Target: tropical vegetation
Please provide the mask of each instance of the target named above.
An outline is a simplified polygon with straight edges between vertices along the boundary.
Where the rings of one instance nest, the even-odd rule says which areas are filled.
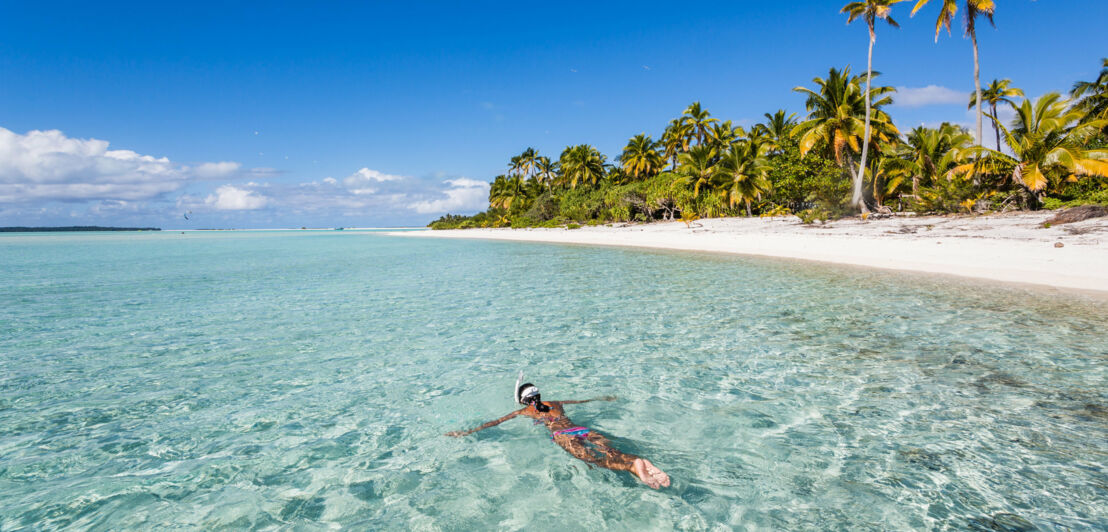
[[[1108,58],[1096,79],[1076,82],[1068,95],[1053,93],[1031,100],[1008,79],[998,79],[981,88],[975,23],[980,16],[993,22],[994,0],[941,0],[935,36],[950,28],[960,8],[964,11],[966,32],[973,44],[975,72],[969,107],[977,110],[976,134],[950,123],[901,131],[886,111],[897,95],[894,88],[873,83],[881,76],[872,67],[877,22],[899,27],[891,15],[895,5],[906,0],[859,0],[842,7],[849,23],[860,19],[867,24],[869,51],[866,73],[854,76],[849,66],[833,69],[794,90],[806,97],[804,115],[779,110],[765,114],[762,122],[746,128],[713,116],[701,102],[693,102],[655,136],[646,131],[633,136],[612,160],[588,143],[566,147],[556,158],[529,147],[509,159],[506,173],[496,176],[490,185],[488,210],[473,216],[447,215],[429,225],[434,228],[565,226],[680,220],[690,225],[696,219],[724,216],[767,216],[794,214],[807,222],[861,213],[863,217],[903,213],[977,213],[1002,210],[1052,208],[1079,203],[1108,203]],[[983,118],[988,116],[994,131],[987,148],[983,139]],[[913,16],[930,2],[916,0]],[[1007,125],[1001,114],[1016,116]]]

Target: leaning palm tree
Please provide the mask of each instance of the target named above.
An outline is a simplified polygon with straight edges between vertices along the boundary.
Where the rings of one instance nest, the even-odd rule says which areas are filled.
[[[641,133],[630,139],[619,158],[620,164],[625,174],[635,179],[653,176],[661,170],[665,163],[657,143],[651,137]]]
[[[1006,103],[1014,108],[1016,103],[1010,98],[1017,97],[1025,97],[1023,91],[1018,88],[1010,87],[1011,79],[998,80],[994,79],[987,88],[981,92],[981,97],[991,106],[991,113],[989,117],[993,123],[996,136],[996,150],[1000,151],[1000,124],[997,112],[997,106],[1001,103]],[[968,108],[971,109],[977,106],[977,95],[971,93]]]
[[[730,145],[730,149],[724,153],[715,174],[720,192],[732,208],[738,203],[745,203],[747,216],[752,216],[751,202],[770,190],[770,183],[768,179],[769,163],[764,154],[766,147],[753,140],[740,140]]]
[[[718,122],[718,119],[711,118],[709,112],[701,107],[700,102],[694,102],[686,108],[683,114],[684,120],[692,127],[696,134],[697,143],[702,144],[706,137],[708,129],[712,123]]]
[[[964,163],[954,168],[950,174],[963,176],[974,175],[981,171],[996,172],[1001,168],[1017,184],[1023,187],[1040,202],[1048,191],[1059,189],[1063,184],[1078,182],[1081,177],[1094,176],[1104,178],[1108,177],[1108,149],[1088,149],[1088,143],[1108,124],[1108,120],[1083,121],[1084,113],[1056,93],[1048,93],[1035,101],[1025,100],[1016,108],[1017,114],[1010,130],[1002,127],[1006,142],[1013,152],[1013,156],[978,146],[974,148]]]
[[[976,137],[978,145],[983,144],[983,126],[982,91],[980,81],[980,71],[978,45],[976,33],[976,20],[979,15],[983,15],[995,26],[993,18],[996,9],[995,0],[964,0],[966,13],[965,15],[966,33],[971,39],[973,47],[974,65],[975,101],[978,102],[976,113]],[[942,4],[935,28],[935,38],[937,42],[942,29],[946,28],[949,34],[951,30],[951,24],[958,10],[958,0],[941,0]],[[918,0],[911,13],[913,17],[929,0]]]
[[[860,88],[860,77],[851,77],[849,66],[841,70],[831,69],[827,79],[817,78],[813,80],[819,88],[815,91],[804,87],[797,87],[793,90],[807,95],[806,106],[809,113],[807,119],[793,128],[792,136],[799,137],[799,147],[802,155],[814,149],[820,149],[830,156],[853,181],[852,205],[863,213],[869,213],[862,191],[863,181],[855,166],[854,154],[860,152],[862,139],[866,132],[864,127],[866,100]],[[870,136],[879,143],[889,142],[899,134],[891,119],[881,108],[893,102],[890,94],[896,90],[889,87],[876,87],[870,89],[871,125]]]
[[[1075,83],[1070,95],[1075,99],[1080,98],[1075,103],[1076,107],[1086,113],[1087,120],[1095,120],[1108,119],[1108,58],[1103,58],[1102,62],[1103,68],[1095,81],[1082,81]]]
[[[698,196],[702,188],[710,188],[717,170],[718,158],[718,151],[709,145],[698,145],[679,155],[679,165],[676,172],[687,185],[692,185],[694,196]]]
[[[872,65],[873,49],[876,39],[875,25],[878,19],[884,20],[894,28],[899,28],[899,24],[891,17],[891,10],[893,5],[905,0],[864,0],[849,3],[840,10],[848,15],[847,25],[860,18],[864,19],[867,25],[869,37],[865,98],[865,121],[861,159],[858,170],[858,175],[855,181],[856,186],[862,182],[867,163],[870,139],[871,100],[870,96],[871,82],[873,75]],[[855,195],[860,195],[860,191],[856,191]]]

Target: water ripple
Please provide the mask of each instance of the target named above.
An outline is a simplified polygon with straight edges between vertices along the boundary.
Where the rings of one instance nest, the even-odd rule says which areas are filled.
[[[882,530],[901,529],[1049,530],[1108,529],[1108,331],[1108,304],[1079,296],[933,277],[761,259],[534,244],[409,240],[347,231],[341,234],[295,233],[8,235],[0,237],[1,298],[0,310],[0,529],[202,528],[515,529],[529,528]],[[649,457],[673,476],[672,488],[651,492],[624,473],[590,468],[554,447],[541,428],[516,420],[461,440],[441,436],[509,412],[511,386],[520,368],[552,399],[616,395],[619,401],[570,406],[574,421],[610,435],[619,448]]]

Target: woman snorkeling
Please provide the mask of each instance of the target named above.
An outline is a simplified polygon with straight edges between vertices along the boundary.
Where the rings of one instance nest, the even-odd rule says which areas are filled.
[[[618,471],[630,471],[651,488],[669,487],[670,477],[647,460],[634,455],[623,453],[610,447],[608,438],[591,429],[575,425],[565,414],[563,405],[584,403],[595,400],[613,401],[616,397],[605,397],[597,399],[543,402],[537,387],[530,383],[519,384],[523,377],[521,372],[514,394],[515,401],[525,407],[468,431],[453,431],[446,434],[457,438],[497,425],[517,416],[526,416],[544,424],[551,432],[553,441],[575,457],[591,464]]]

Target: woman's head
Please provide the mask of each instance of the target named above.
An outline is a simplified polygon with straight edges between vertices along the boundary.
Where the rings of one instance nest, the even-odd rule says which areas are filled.
[[[537,387],[531,383],[525,383],[518,386],[515,395],[516,399],[519,404],[529,406],[533,405],[538,410],[542,412],[549,411],[549,407],[542,403],[540,393]]]

